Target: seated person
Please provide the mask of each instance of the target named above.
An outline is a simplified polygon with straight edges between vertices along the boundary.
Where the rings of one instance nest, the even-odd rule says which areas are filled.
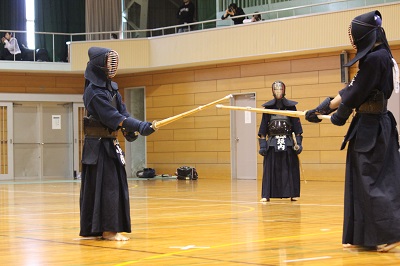
[[[262,20],[261,18],[261,14],[254,14],[251,19],[247,19],[243,20],[244,25],[246,23],[261,21]],[[259,12],[254,12],[257,13]]]
[[[2,37],[1,41],[4,45],[4,49],[2,50],[2,54],[0,55],[0,59],[3,60],[17,60],[17,61],[21,60],[21,52],[17,39],[12,36],[12,33],[8,32],[6,32],[4,36],[5,37]]]

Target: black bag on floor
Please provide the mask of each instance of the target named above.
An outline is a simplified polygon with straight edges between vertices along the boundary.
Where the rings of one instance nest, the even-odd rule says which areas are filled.
[[[187,166],[182,166],[178,168],[177,169],[177,179],[182,180],[197,180],[198,178],[198,174],[195,168],[194,168]]]
[[[154,178],[156,176],[156,172],[155,169],[151,168],[144,168],[142,171],[138,171],[136,174],[137,177],[142,178]]]

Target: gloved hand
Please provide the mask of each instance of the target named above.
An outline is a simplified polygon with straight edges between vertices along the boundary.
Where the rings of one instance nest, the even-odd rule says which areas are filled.
[[[123,121],[122,125],[122,129],[129,132],[134,132],[138,131],[142,136],[147,136],[151,134],[155,131],[151,126],[152,124],[149,122],[147,122],[141,121],[131,117],[129,117]]]
[[[303,150],[302,143],[303,136],[299,135],[295,137],[296,139],[297,144],[298,148],[297,151],[294,146],[293,148],[295,149],[296,153],[296,154],[300,154],[302,151]]]
[[[122,130],[122,132],[125,138],[128,142],[132,142],[135,141],[138,137],[139,133],[137,132],[128,132],[124,130]]]
[[[334,98],[327,97],[323,102],[314,109],[312,109],[306,112],[305,116],[306,120],[310,122],[317,123],[321,122],[322,120],[317,117],[317,113],[319,114],[326,115],[331,113],[337,109],[332,109],[329,107],[330,101]]]
[[[259,138],[259,143],[260,147],[259,154],[263,156],[266,156],[269,146],[266,139],[262,138]]]
[[[343,126],[346,122],[348,118],[353,111],[352,108],[351,108],[347,106],[343,103],[342,102],[339,106],[338,110],[331,116],[331,122],[335,125],[339,126]]]

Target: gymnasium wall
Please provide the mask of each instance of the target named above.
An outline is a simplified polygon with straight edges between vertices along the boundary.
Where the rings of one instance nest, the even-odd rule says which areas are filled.
[[[221,98],[231,93],[256,92],[257,108],[272,98],[271,85],[275,80],[281,80],[287,85],[286,98],[300,102],[297,106],[298,110],[312,109],[328,96],[335,96],[344,85],[340,81],[340,63],[339,56],[341,51],[329,53],[274,59],[212,65],[202,67],[124,75],[119,75],[117,79],[120,88],[146,87],[146,112],[148,121],[159,120],[182,113]],[[230,178],[230,122],[229,111],[211,107],[188,117],[184,118],[159,129],[159,131],[147,138],[147,154],[148,166],[154,168],[160,173],[174,173],[178,165],[194,165],[200,174],[208,178]],[[328,120],[318,124],[311,123],[301,118],[304,132],[303,145],[304,149],[300,156],[303,170],[303,179],[339,181],[344,180],[344,174],[346,150],[340,151],[340,146],[351,119],[342,127],[333,126]],[[262,177],[262,157],[258,155],[258,178]],[[392,47],[396,58],[400,62],[400,47]],[[351,77],[356,73],[357,68],[353,66],[350,70]],[[261,119],[261,115],[257,114],[257,130]]]
[[[121,56],[120,70],[115,79],[118,84],[123,95],[124,89],[144,87],[146,95],[146,116],[148,121],[159,120],[184,112],[234,93],[256,92],[257,107],[272,98],[271,85],[274,80],[282,80],[287,86],[286,97],[299,102],[297,109],[306,110],[314,107],[328,96],[335,96],[344,85],[340,81],[340,54],[344,49],[354,56],[347,39],[347,26],[353,16],[375,9],[375,8],[352,10],[327,14],[330,22],[328,31],[320,15],[313,17],[298,18],[297,22],[283,20],[275,22],[226,28],[163,38],[76,43],[71,43],[71,73],[32,73],[28,71],[10,71],[1,73],[0,93],[53,93],[82,94],[84,81],[83,74],[87,61],[87,48],[94,45],[116,49]],[[147,165],[156,169],[158,173],[173,174],[178,166],[189,165],[196,167],[201,177],[214,178],[230,178],[230,122],[229,111],[211,107],[166,126],[147,138]],[[302,119],[304,132],[303,151],[300,156],[303,173],[303,179],[340,181],[344,180],[345,152],[338,149],[349,125],[337,127],[324,120],[321,124],[312,124]],[[400,4],[378,6],[382,12],[385,29],[396,59],[400,62],[400,30],[397,26]],[[258,178],[262,177],[262,157],[258,155]],[[350,78],[357,72],[357,64],[350,69]],[[261,119],[261,115],[257,115],[257,128]],[[313,36],[318,39],[308,40]]]

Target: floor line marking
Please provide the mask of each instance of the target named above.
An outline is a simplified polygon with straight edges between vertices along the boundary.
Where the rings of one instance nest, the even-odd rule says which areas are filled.
[[[321,257],[305,258],[301,259],[285,260],[283,261],[287,263],[295,262],[308,261],[317,260],[328,259],[332,257],[330,256],[323,256]]]
[[[252,243],[256,243],[272,241],[288,239],[304,237],[323,235],[338,233],[342,231],[329,231],[331,232],[315,233],[308,234],[302,235],[290,236],[278,237],[262,239],[251,241],[247,241],[232,243],[223,244],[209,247],[207,248],[213,249],[226,247],[233,246],[242,245]],[[124,262],[123,263],[115,264],[115,266],[123,266],[138,263],[143,261],[157,259],[187,253],[204,249],[207,249],[205,248],[199,248],[195,249],[190,249],[178,251],[174,252],[151,256],[136,260]]]

